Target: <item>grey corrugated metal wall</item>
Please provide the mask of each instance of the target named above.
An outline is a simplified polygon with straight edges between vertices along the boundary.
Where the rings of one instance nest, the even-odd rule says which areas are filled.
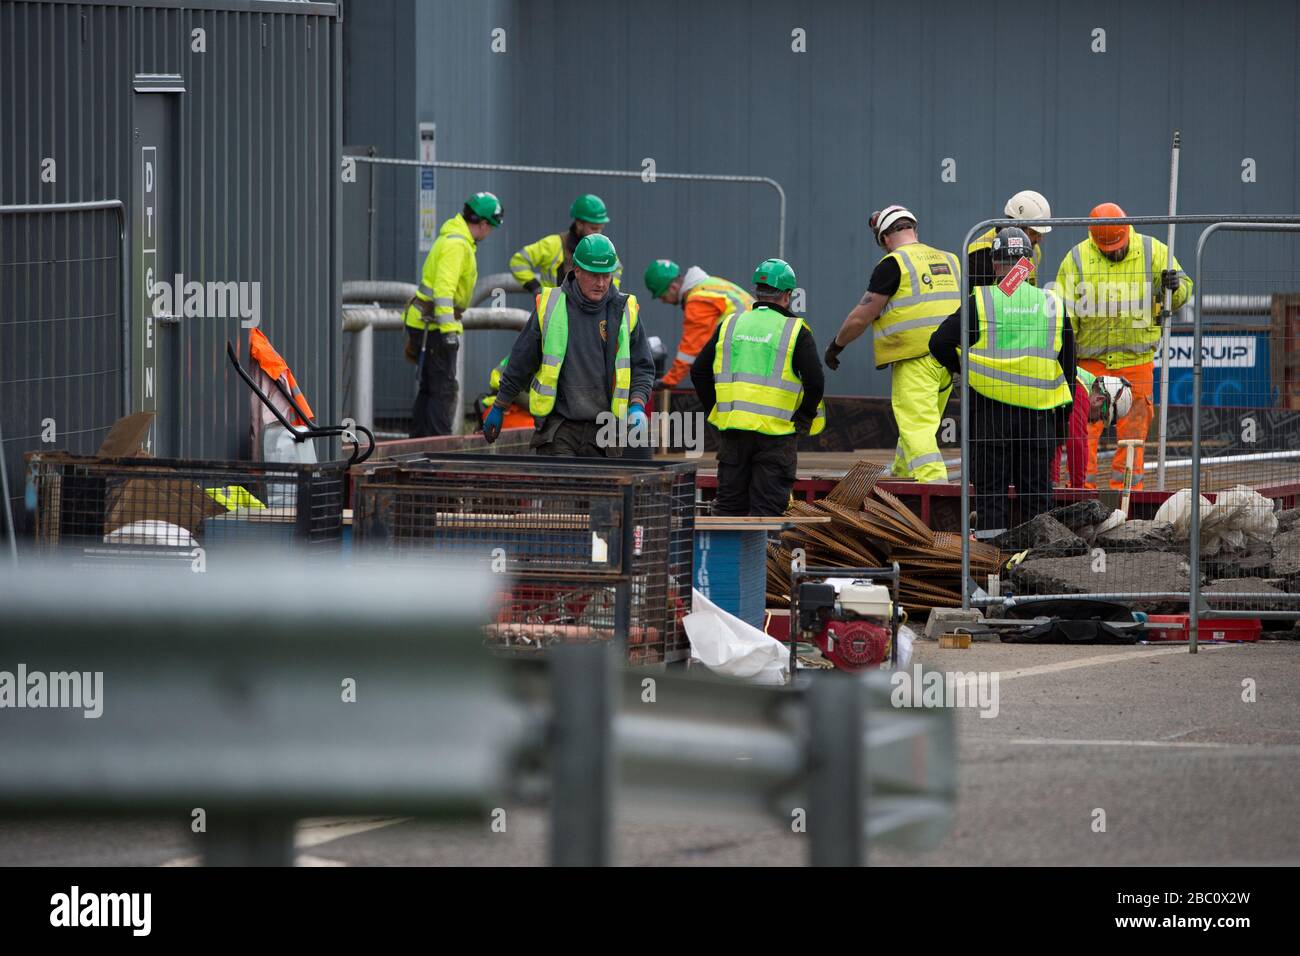
[[[639,169],[648,156],[661,171],[758,174],[779,179],[790,196],[785,249],[807,294],[807,316],[824,344],[862,292],[879,253],[865,228],[869,211],[899,200],[919,214],[923,240],[953,250],[976,221],[999,214],[1007,197],[1020,188],[1039,188],[1059,215],[1084,215],[1098,202],[1113,199],[1134,215],[1163,214],[1167,210],[1169,134],[1183,130],[1180,212],[1293,213],[1297,210],[1297,115],[1300,111],[1300,18],[1291,0],[1040,3],[1013,7],[942,0],[920,5],[840,0],[798,6],[766,0],[611,5],[605,0],[547,0],[487,5],[441,0],[406,18],[382,1],[349,13],[353,24],[383,14],[437,65],[416,87],[415,113],[439,123],[439,159]],[[756,262],[775,251],[776,209],[770,193],[757,187],[519,177],[483,181],[500,184],[509,224],[480,249],[480,271],[503,269],[512,248],[562,226],[571,196],[588,188],[606,198],[614,221],[609,231],[627,264],[633,292],[648,259],[668,255],[744,283]],[[1254,237],[1225,240],[1223,252],[1290,289],[1300,285],[1300,243]],[[888,387],[863,340],[849,349],[829,385],[835,393],[884,394]],[[509,336],[493,332],[467,355],[469,389],[478,388]],[[412,231],[379,258],[383,277],[411,280]],[[675,342],[678,311],[650,303],[644,313],[651,331]],[[345,33],[352,69],[386,55],[370,37]],[[1083,231],[1060,229],[1045,240],[1045,259],[1051,272]],[[509,119],[507,136],[494,140],[473,130],[489,116]],[[402,155],[414,155],[414,114],[401,115]],[[1177,242],[1180,257],[1189,268],[1196,233],[1186,229]],[[507,29],[507,53],[490,54],[490,30]],[[439,182],[440,217],[454,210],[446,175]],[[413,219],[414,182],[408,179],[403,218]],[[1245,158],[1256,160],[1256,182],[1241,180]],[[955,160],[956,182],[941,180],[944,159]],[[804,30],[807,52],[792,52],[794,30]],[[1217,291],[1229,291],[1235,273],[1225,267]],[[1105,30],[1105,52],[1093,52],[1096,29]],[[453,182],[464,192],[477,184],[462,176]],[[1265,291],[1257,280],[1241,291]]]
[[[133,138],[140,124],[133,84],[136,74],[180,74],[186,92],[173,95],[171,219],[174,236],[170,261],[188,280],[261,283],[261,326],[294,369],[321,419],[338,416],[335,382],[339,379],[338,278],[334,216],[341,134],[339,21],[335,4],[226,0],[182,4],[5,2],[0,10],[0,204],[122,199],[132,213],[132,282],[139,296],[140,237],[136,235]],[[246,344],[247,334],[236,319],[182,319],[174,364],[180,455],[231,459],[245,452],[249,394],[225,361],[226,339]],[[96,425],[54,446],[93,452],[120,407],[105,408],[96,393],[60,386],[67,415]],[[1,330],[9,319],[52,319],[13,285],[2,292]],[[67,377],[97,357],[73,329],[60,354]],[[6,435],[29,436],[41,429],[11,418],[16,402],[0,401]],[[21,491],[18,443],[6,441],[6,459]],[[44,157],[57,159],[56,182],[42,183],[41,162]],[[0,369],[44,362],[44,355],[9,357]],[[194,50],[196,29],[205,31],[205,51]],[[7,262],[23,250],[4,248],[0,260]]]

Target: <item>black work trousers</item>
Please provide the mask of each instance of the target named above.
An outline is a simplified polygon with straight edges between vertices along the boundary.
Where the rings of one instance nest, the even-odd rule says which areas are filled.
[[[1020,521],[1027,521],[1053,507],[1053,493],[1050,472],[1052,459],[1063,438],[1070,406],[1049,410],[1031,410],[994,401],[971,391],[971,474],[975,492],[973,508],[977,513],[977,530],[990,530],[1010,527],[1011,519],[1008,485],[1015,485]]]
[[[428,331],[422,367],[419,363],[419,354],[425,331],[408,328],[409,337],[408,352],[416,357],[419,386],[412,409],[413,426],[411,436],[417,438],[452,434],[455,417],[461,413],[456,407],[456,382],[457,362],[460,340],[459,334],[444,334],[432,328]]]
[[[797,471],[797,435],[775,436],[735,429],[721,430],[718,454],[718,491],[713,514],[729,516],[781,516],[786,512]]]
[[[602,446],[598,439],[601,429],[595,421],[586,422],[563,419],[553,414],[547,418],[543,426],[534,433],[530,446],[537,455],[577,457],[608,457],[608,449]]]

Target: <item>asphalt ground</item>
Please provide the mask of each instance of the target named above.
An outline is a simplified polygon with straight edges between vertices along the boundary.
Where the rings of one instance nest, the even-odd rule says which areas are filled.
[[[876,865],[1298,865],[1300,853],[1300,641],[1266,641],[1255,644],[1204,647],[1193,657],[1186,648],[1155,645],[1075,647],[978,643],[961,650],[943,650],[931,642],[918,643],[917,659],[941,669],[999,674],[998,715],[984,718],[976,708],[957,710],[959,791],[953,825],[939,846],[926,852],[872,847],[869,861]],[[297,836],[300,866],[411,865],[544,866],[548,852],[546,812],[536,807],[506,807],[504,833],[491,822],[448,824],[384,818],[303,821]],[[198,860],[187,822],[27,821],[0,824],[0,865],[193,865]],[[732,824],[716,819],[639,820],[624,812],[615,821],[615,862],[635,866],[797,866],[806,863],[807,839],[777,825]],[[1255,701],[1242,700],[1246,681],[1254,682]]]

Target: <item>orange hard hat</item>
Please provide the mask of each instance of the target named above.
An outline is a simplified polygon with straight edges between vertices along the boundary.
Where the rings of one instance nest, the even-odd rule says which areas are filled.
[[[1113,252],[1123,247],[1128,242],[1130,226],[1122,224],[1090,226],[1089,233],[1095,245],[1103,252]],[[1090,213],[1090,218],[1122,218],[1127,215],[1117,203],[1105,202],[1094,207]]]

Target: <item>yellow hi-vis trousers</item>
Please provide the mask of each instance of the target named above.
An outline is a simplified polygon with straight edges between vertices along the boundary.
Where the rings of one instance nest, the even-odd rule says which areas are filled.
[[[921,356],[892,363],[891,403],[899,432],[899,442],[892,468],[892,475],[920,482],[947,482],[948,476],[943,456],[938,446],[936,435],[952,389],[952,375],[929,353]]]

